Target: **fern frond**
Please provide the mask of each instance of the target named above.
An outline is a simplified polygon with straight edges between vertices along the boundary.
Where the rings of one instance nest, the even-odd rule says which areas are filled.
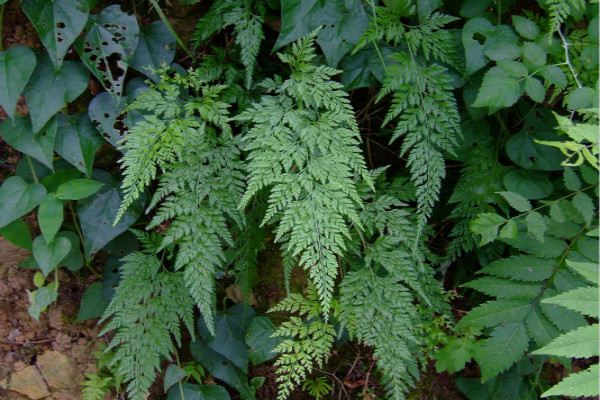
[[[549,22],[548,35],[553,35],[560,27],[569,16],[576,12],[580,12],[585,9],[586,5],[585,0],[547,0],[546,5],[548,10]]]
[[[113,383],[113,377],[103,377],[97,374],[93,373],[86,373],[85,375],[86,379],[82,383],[82,400],[105,400],[107,394],[109,393]]]

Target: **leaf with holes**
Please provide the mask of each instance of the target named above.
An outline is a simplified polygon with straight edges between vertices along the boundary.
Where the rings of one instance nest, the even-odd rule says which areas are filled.
[[[31,49],[23,46],[14,46],[7,50],[0,52],[0,105],[11,118],[13,116],[17,102],[34,70],[36,63],[36,59],[35,55]]]
[[[155,21],[154,23],[144,26],[140,30],[140,35],[138,44],[130,64],[133,68],[147,76],[157,83],[159,77],[154,70],[158,69],[162,65],[170,65],[174,58],[176,46],[176,40],[162,21]]]
[[[22,3],[22,9],[32,23],[49,55],[53,63],[57,69],[61,68],[64,58],[69,48],[82,31],[88,19],[88,2],[84,0],[24,0]]]
[[[98,79],[106,90],[118,98],[122,95],[125,76],[130,61],[138,44],[139,28],[135,17],[122,11],[119,5],[113,5],[102,10],[98,16],[94,18],[94,23],[83,39],[76,41],[76,48],[84,64]]]
[[[25,88],[24,95],[26,99],[32,124],[33,133],[40,131],[49,120],[62,108],[67,104],[75,100],[87,88],[88,82],[88,75],[81,63],[74,61],[64,61],[60,70],[56,71],[48,56],[44,54],[38,57],[36,68],[31,79]]]
[[[5,120],[0,126],[0,135],[4,141],[17,150],[39,161],[46,166],[51,169],[53,168],[53,151],[57,129],[56,121],[54,120],[47,124],[44,130],[36,135],[32,131],[31,124],[28,118],[24,117],[15,117],[13,121],[9,120]]]
[[[71,115],[61,114],[57,115],[58,123],[58,128],[55,143],[55,151],[63,158],[87,176],[91,176],[93,162],[96,151],[99,149],[103,142],[99,135],[96,132],[89,118],[86,114]]]

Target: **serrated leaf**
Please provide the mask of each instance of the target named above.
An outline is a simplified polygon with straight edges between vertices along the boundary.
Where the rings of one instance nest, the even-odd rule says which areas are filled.
[[[56,191],[56,197],[61,200],[80,200],[92,195],[102,188],[105,184],[101,182],[90,179],[75,179],[64,183],[59,186]]]
[[[481,235],[481,239],[480,246],[482,246],[493,241],[497,238],[498,234],[499,226],[506,222],[506,219],[494,213],[481,213],[475,220],[471,221],[470,226],[472,232],[476,234]]]
[[[54,238],[58,232],[62,224],[64,216],[63,211],[63,203],[52,194],[48,194],[39,206],[38,215],[38,223],[43,237],[46,243],[50,243]]]
[[[526,62],[535,67],[540,67],[545,65],[547,56],[545,50],[541,47],[535,43],[530,42],[526,42],[523,46],[523,55],[525,62]]]
[[[521,358],[527,350],[529,342],[529,338],[523,322],[517,323],[510,323],[495,328],[490,338],[486,339],[474,352],[474,357],[481,369],[482,381],[485,381],[498,374],[506,370]]]
[[[525,81],[525,91],[530,98],[534,101],[541,104],[544,100],[546,95],[546,91],[541,82],[536,78],[532,77],[528,77]]]
[[[548,259],[552,259],[562,255],[567,246],[565,241],[552,237],[545,236],[543,243],[532,237],[525,235],[519,235],[513,239],[501,239],[506,243],[515,248],[523,252],[539,258]]]
[[[566,262],[567,266],[577,273],[582,276],[589,281],[597,285],[599,281],[599,272],[598,265],[590,262],[580,262],[567,259]]]
[[[564,222],[566,219],[566,217],[560,203],[553,203],[550,207],[550,215],[552,219],[560,223]]]
[[[176,47],[176,40],[163,22],[159,20],[140,28],[139,39],[138,43],[130,63],[131,67],[151,78],[154,82],[158,82],[158,76],[155,71],[160,67],[170,65],[174,59]]]
[[[57,125],[55,120],[50,121],[41,132],[34,134],[29,119],[25,117],[16,116],[12,121],[8,119],[0,124],[0,136],[12,147],[21,152],[30,156],[43,164],[53,170],[53,151],[57,129]]]
[[[551,355],[560,357],[579,358],[591,357],[599,355],[598,347],[599,339],[599,333],[598,324],[595,324],[582,327],[559,336],[547,345],[531,353],[537,355]]]
[[[511,299],[528,299],[533,298],[540,294],[542,287],[538,284],[523,283],[501,278],[493,277],[485,277],[473,280],[466,283],[460,286],[472,288],[491,297]]]
[[[571,110],[580,110],[589,108],[598,107],[598,95],[597,91],[591,88],[587,87],[581,87],[576,89],[568,95],[567,95],[565,100],[567,107]]]
[[[543,314],[562,332],[568,332],[580,327],[588,325],[585,318],[580,314],[556,305],[542,302],[540,304],[540,308]]]
[[[484,52],[485,56],[494,61],[514,60],[521,56],[521,48],[515,43],[504,41],[495,41],[494,43],[486,44],[484,47]]]
[[[499,236],[500,238],[509,239],[516,238],[518,234],[518,228],[517,223],[513,220],[508,220],[508,222],[504,225],[500,231]]]
[[[64,58],[69,48],[82,31],[88,19],[88,1],[84,0],[22,0],[22,9],[36,30],[40,39],[47,51],[56,69],[60,69]]]
[[[500,277],[526,282],[540,282],[551,277],[554,270],[554,263],[548,260],[525,255],[519,255],[497,260],[492,262],[483,268],[480,273],[483,273]]]
[[[540,311],[538,307],[536,307],[528,316],[525,322],[529,334],[537,346],[543,346],[550,342],[560,334],[560,332]]]
[[[547,84],[552,84],[561,89],[567,86],[567,79],[564,73],[558,66],[553,65],[549,65],[544,67],[541,71],[543,77]]]
[[[33,256],[45,278],[50,274],[68,254],[71,249],[71,244],[69,240],[63,237],[57,237],[51,242],[47,244],[42,236],[37,236],[33,242]]]
[[[537,241],[544,242],[545,240],[545,234],[547,229],[547,225],[544,218],[540,213],[536,212],[532,212],[527,215],[525,219],[528,231]]]
[[[524,321],[531,309],[531,305],[529,301],[525,300],[497,300],[484,303],[471,310],[468,314],[459,321],[457,328],[462,329],[468,327],[472,327],[478,329],[495,326],[501,324]]]
[[[103,143],[102,138],[98,135],[91,122],[86,114],[70,115],[58,114],[58,128],[55,143],[55,151],[64,159],[88,176],[91,176],[94,158],[97,151]]]
[[[448,371],[446,372],[453,373],[462,370],[467,362],[472,358],[472,350],[474,342],[467,338],[461,338],[451,337],[448,343],[442,348],[435,353],[434,357],[436,361],[435,367],[437,372]]]
[[[96,17],[91,27],[83,39],[76,41],[76,48],[84,64],[98,79],[104,88],[117,98],[122,95],[124,87],[124,80],[130,60],[133,55],[138,43],[139,28],[135,17],[122,11],[120,5],[112,5],[103,9]]]
[[[28,184],[20,177],[14,176],[6,179],[0,187],[0,228],[4,227],[13,221],[28,213],[34,208],[41,203],[46,194],[45,188],[40,184]]]
[[[14,46],[6,50],[0,52],[0,105],[10,118],[14,115],[17,102],[32,74],[36,65],[36,58],[34,53],[30,48],[23,46]]]
[[[576,194],[573,198],[571,202],[583,218],[587,226],[589,226],[594,218],[595,213],[596,209],[592,200],[587,194],[581,192]]]
[[[37,57],[37,64],[33,74],[25,89],[24,93],[27,103],[34,133],[40,131],[49,120],[62,108],[68,103],[72,102],[79,97],[88,86],[88,74],[80,62],[72,61],[64,61],[60,70],[56,71],[51,61],[48,56],[45,54]]]
[[[513,25],[515,29],[523,38],[531,40],[535,40],[539,36],[540,32],[539,28],[535,22],[527,18],[513,14],[512,19]]]
[[[563,173],[563,180],[566,188],[571,191],[575,192],[581,189],[582,185],[581,181],[579,177],[572,167],[565,167]]]
[[[536,200],[545,198],[552,194],[554,187],[547,174],[542,172],[532,171],[521,169],[512,169],[504,176],[503,181],[504,187],[508,190],[519,194],[529,200]]]
[[[518,193],[508,192],[496,192],[499,194],[506,200],[511,207],[520,212],[529,212],[532,208],[531,203],[525,198]]]
[[[543,300],[544,303],[546,303],[558,305],[588,316],[598,318],[599,314],[598,307],[599,307],[598,294],[599,296],[598,287],[580,287]]]
[[[559,383],[542,394],[542,397],[558,396],[581,397],[588,397],[597,396],[599,394],[599,381],[600,369],[597,363],[585,370],[577,373],[573,373],[568,376]]]
[[[509,107],[516,103],[518,99],[522,96],[524,90],[523,85],[519,79],[512,77],[502,68],[496,66],[488,70],[484,76],[481,87],[473,104],[474,107],[483,107],[504,108]]]

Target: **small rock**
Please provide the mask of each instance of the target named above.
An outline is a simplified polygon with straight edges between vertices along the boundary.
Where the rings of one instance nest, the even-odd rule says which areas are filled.
[[[67,356],[57,351],[47,351],[37,358],[37,365],[48,385],[55,389],[66,389],[75,387],[79,384],[78,379],[76,366],[73,360]]]
[[[45,382],[37,368],[34,366],[29,366],[24,369],[13,373],[10,380],[9,389],[22,394],[34,400],[43,398],[50,395]]]

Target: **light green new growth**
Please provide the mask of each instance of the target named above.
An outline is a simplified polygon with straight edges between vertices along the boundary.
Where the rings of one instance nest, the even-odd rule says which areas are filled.
[[[278,222],[275,241],[284,243],[284,251],[298,260],[300,266],[307,270],[321,300],[324,314],[328,316],[338,265],[338,257],[342,255],[350,234],[350,224],[360,226],[358,214],[362,202],[357,192],[355,181],[361,176],[368,178],[360,147],[360,136],[352,108],[342,85],[331,78],[340,71],[315,64],[314,34],[293,44],[290,52],[279,56],[291,69],[291,77],[283,82],[268,80],[263,85],[273,94],[265,96],[238,117],[240,121],[250,122],[251,126],[244,138],[245,148],[249,152],[247,160],[248,182],[240,207],[245,207],[253,196],[265,188],[269,188],[268,207],[262,224]]]

